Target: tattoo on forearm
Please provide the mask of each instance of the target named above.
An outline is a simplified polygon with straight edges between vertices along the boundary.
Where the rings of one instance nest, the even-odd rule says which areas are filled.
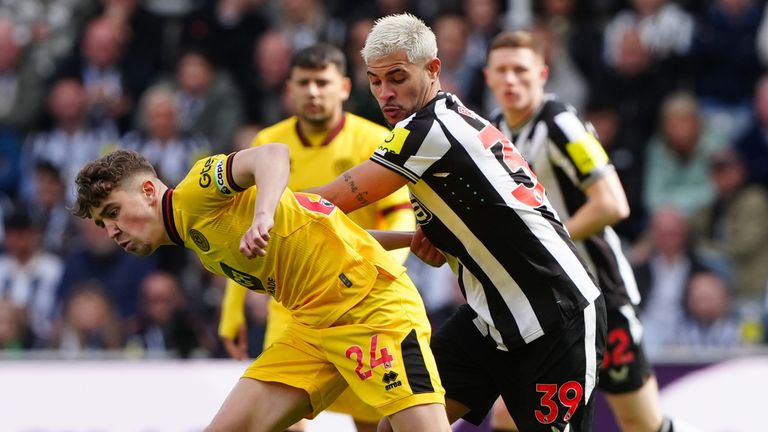
[[[359,189],[355,182],[350,174],[344,173],[342,177],[344,181],[349,187],[351,192],[358,192]],[[364,205],[368,204],[368,201],[366,197],[369,193],[367,191],[363,192],[361,191],[355,195],[356,200],[361,204]]]
[[[369,193],[367,192],[362,192],[356,195],[356,197],[357,201],[361,204],[366,205],[364,204],[368,204],[368,199],[367,201],[366,195]]]
[[[349,173],[345,172],[343,175],[343,178],[344,182],[348,184],[352,192],[356,192],[358,188],[357,187],[352,177]]]

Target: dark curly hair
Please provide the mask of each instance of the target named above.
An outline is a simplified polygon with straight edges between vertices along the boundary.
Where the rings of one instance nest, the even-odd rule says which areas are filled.
[[[121,149],[115,151],[89,163],[81,169],[76,178],[77,192],[77,199],[72,211],[73,215],[84,219],[92,217],[91,209],[100,206],[105,198],[115,189],[119,187],[124,180],[138,173],[147,173],[157,177],[155,169],[149,161],[140,154],[134,151]]]

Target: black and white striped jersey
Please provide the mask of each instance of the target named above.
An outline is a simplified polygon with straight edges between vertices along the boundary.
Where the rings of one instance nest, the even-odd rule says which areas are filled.
[[[539,108],[529,121],[516,130],[511,130],[505,121],[502,112],[491,116],[491,120],[506,136],[510,137],[535,172],[540,182],[545,185],[548,198],[562,219],[566,220],[586,202],[585,189],[604,174],[614,169],[604,149],[595,136],[591,126],[580,120],[573,108],[558,100],[554,95],[548,94]],[[599,285],[605,295],[607,307],[615,309],[630,302],[636,304],[640,299],[633,273],[622,251],[619,238],[611,227],[607,227],[602,232],[576,244],[577,248],[587,261],[598,280]]]
[[[431,242],[448,256],[449,262],[458,275],[460,286],[468,304],[477,312],[476,324],[482,333],[490,336],[502,350],[533,341],[548,331],[561,328],[598,297],[600,293],[559,219],[547,200],[543,189],[518,151],[506,137],[488,121],[468,109],[453,95],[441,92],[427,106],[398,124],[370,159],[408,178],[417,220]]]

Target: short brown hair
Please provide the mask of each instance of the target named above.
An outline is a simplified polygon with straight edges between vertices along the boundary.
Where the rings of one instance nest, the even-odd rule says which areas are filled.
[[[147,159],[135,151],[121,149],[115,151],[89,163],[81,169],[76,178],[77,192],[77,198],[72,213],[76,216],[84,219],[92,217],[90,213],[91,209],[101,206],[102,202],[114,189],[119,188],[124,180],[138,173],[147,173],[157,177],[155,169]]]
[[[490,43],[487,50],[486,56],[490,55],[493,50],[503,48],[528,48],[532,50],[538,55],[542,57],[544,56],[544,49],[540,41],[535,37],[533,33],[526,31],[509,31],[507,32],[503,32],[494,37]]]

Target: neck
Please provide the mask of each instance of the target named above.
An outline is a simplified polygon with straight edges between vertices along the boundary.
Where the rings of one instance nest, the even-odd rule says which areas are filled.
[[[167,245],[171,245],[175,244],[171,239],[167,230],[165,226],[164,220],[165,211],[164,206],[164,202],[163,197],[165,193],[169,188],[165,184],[159,183],[157,186],[157,191],[156,191],[158,199],[157,200],[158,204],[156,207],[156,220],[160,221],[160,232],[158,238],[158,246]]]
[[[298,116],[298,122],[300,127],[305,133],[314,134],[318,134],[328,132],[338,125],[343,115],[343,110],[337,110],[325,121],[321,123],[308,121]]]
[[[522,126],[531,118],[533,114],[533,109],[525,111],[504,111],[504,118],[508,126],[512,129],[516,129]]]

